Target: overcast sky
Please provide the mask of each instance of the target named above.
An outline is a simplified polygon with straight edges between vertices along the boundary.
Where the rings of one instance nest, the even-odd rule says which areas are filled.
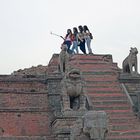
[[[62,43],[62,39],[58,37],[54,36],[50,34],[51,31],[60,35],[65,36],[67,28],[72,28],[79,25],[87,25],[94,36],[94,40],[92,40],[92,49],[95,54],[112,54],[114,62],[117,62],[120,68],[123,60],[129,53],[130,47],[136,47],[140,51],[140,0],[69,0],[71,1],[63,0],[0,0],[0,66],[0,74],[10,74],[15,70],[27,68],[32,66],[36,66],[40,64],[47,65],[53,53],[60,53],[60,44]],[[139,66],[140,64],[140,53],[138,55],[138,60]],[[139,67],[140,72],[140,66]]]

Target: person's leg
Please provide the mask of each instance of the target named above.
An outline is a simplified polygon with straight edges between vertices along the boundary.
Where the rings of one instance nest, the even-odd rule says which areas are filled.
[[[75,50],[76,48],[76,53],[79,54],[78,47],[78,43],[79,42],[75,41],[76,43]]]
[[[73,41],[72,53],[75,54],[75,51],[74,51],[76,48],[76,41]]]
[[[83,50],[83,46],[81,41],[79,45],[80,47],[80,49],[84,54]]]
[[[66,44],[68,48],[67,51],[69,53],[71,53],[70,47],[71,45],[71,41],[65,41],[64,44]]]
[[[92,55],[92,50],[90,44],[91,44],[91,40],[92,39],[88,38],[86,40],[87,47],[90,55],[91,53]]]
[[[85,55],[86,53],[85,44],[85,40],[83,40],[82,44],[81,48],[82,46],[82,51]]]

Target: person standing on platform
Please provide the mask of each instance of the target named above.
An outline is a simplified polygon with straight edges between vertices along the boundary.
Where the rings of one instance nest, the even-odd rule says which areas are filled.
[[[79,31],[78,36],[78,40],[79,44],[78,45],[80,46],[80,50],[85,54],[86,54],[85,44],[84,31],[82,26],[80,26],[82,25],[78,26]]]
[[[89,30],[87,26],[85,25],[83,26],[84,34],[85,42],[88,49],[89,54],[94,54],[92,53],[91,44],[91,39],[93,39],[92,35]]]
[[[72,49],[72,53],[75,54],[75,51],[73,50],[76,50],[76,54],[79,54],[78,47],[78,31],[76,27],[73,28],[72,41],[73,44]]]
[[[68,48],[67,51],[70,55],[72,52],[70,49],[70,48],[72,44],[72,33],[71,29],[68,29],[67,32],[66,36],[65,36],[63,44],[66,44]]]

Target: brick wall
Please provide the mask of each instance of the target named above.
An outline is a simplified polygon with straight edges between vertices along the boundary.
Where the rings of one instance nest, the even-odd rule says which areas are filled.
[[[1,136],[8,136],[8,140],[14,136],[46,136],[50,134],[50,133],[49,124],[50,126],[49,120],[48,99],[47,90],[47,86],[45,82],[45,78],[28,78],[16,77],[12,76],[14,77],[8,76],[0,76],[0,138],[1,140]],[[40,140],[40,138],[37,139]]]

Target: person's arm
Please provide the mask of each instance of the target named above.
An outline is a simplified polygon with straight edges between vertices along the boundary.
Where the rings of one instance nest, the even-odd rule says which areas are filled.
[[[65,39],[63,36],[60,36],[64,41]]]
[[[77,38],[82,42],[83,42],[83,39],[78,35],[80,34],[77,34]]]

